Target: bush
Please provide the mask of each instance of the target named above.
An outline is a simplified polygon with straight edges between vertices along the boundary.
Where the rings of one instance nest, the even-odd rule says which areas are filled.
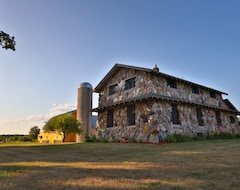
[[[210,134],[208,134],[205,139],[204,136],[198,136],[198,135],[193,137],[185,135],[175,134],[171,135],[166,138],[166,142],[172,143],[179,142],[188,142],[193,141],[208,140],[214,140],[225,139],[229,139],[240,138],[240,134],[236,134],[236,135],[232,133],[217,132],[219,133],[215,133],[208,135]]]
[[[86,135],[85,138],[85,142],[99,142],[99,141],[96,137],[95,135]]]
[[[236,138],[240,138],[240,134],[236,134],[236,136],[235,134]]]
[[[236,135],[232,133],[216,132],[218,133],[214,133],[212,134],[207,136],[207,139],[217,140],[222,139],[232,139],[237,138],[237,135]]]
[[[188,142],[193,141],[193,138],[189,136],[186,135],[174,134],[170,136],[169,135],[166,139],[166,142],[173,142],[171,143],[180,142]]]
[[[201,136],[197,135],[197,136],[192,137],[193,141],[200,141],[205,140],[207,139],[203,137],[205,136]]]
[[[172,136],[168,136],[166,139],[166,142],[172,143],[176,143],[177,141],[177,140],[174,135],[170,135]]]

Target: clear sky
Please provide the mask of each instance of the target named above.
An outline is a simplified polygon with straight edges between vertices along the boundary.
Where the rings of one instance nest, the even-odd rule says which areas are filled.
[[[228,98],[240,110],[240,90],[239,86],[240,76],[239,72],[240,54],[240,0],[226,0],[33,0],[0,0],[0,30],[16,37],[16,51],[0,49],[0,134],[27,134],[30,128],[36,125],[41,128],[50,117],[76,108],[78,85],[82,82],[90,82],[94,88],[113,66],[118,63],[150,68],[157,64],[161,72],[172,75],[228,93],[224,98]],[[94,94],[93,107],[97,107],[98,94]]]

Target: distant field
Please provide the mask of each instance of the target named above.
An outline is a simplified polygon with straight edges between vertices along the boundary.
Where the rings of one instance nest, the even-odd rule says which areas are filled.
[[[157,189],[178,190],[198,189],[207,190],[219,189],[226,190],[240,190],[240,139],[232,140],[218,140],[158,145],[142,144],[129,144],[95,143],[73,144],[46,145],[32,144],[0,144],[0,189],[7,190],[38,190],[42,189],[55,190],[75,190],[79,189],[94,190],[128,190],[132,189],[149,190]]]

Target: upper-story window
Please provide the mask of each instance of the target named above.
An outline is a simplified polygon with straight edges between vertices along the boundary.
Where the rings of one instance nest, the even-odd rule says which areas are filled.
[[[214,91],[210,91],[210,97],[212,98],[216,98],[216,95]]]
[[[127,90],[135,87],[135,77],[133,77],[133,78],[126,80],[125,85],[125,90]]]
[[[116,92],[116,90],[117,84],[113,84],[115,85],[111,85],[109,88],[109,95],[115,94]]]
[[[199,94],[199,90],[197,86],[192,86],[192,93],[197,94]]]
[[[168,78],[167,81],[167,86],[173,88],[177,88],[177,86],[176,79],[172,78]]]

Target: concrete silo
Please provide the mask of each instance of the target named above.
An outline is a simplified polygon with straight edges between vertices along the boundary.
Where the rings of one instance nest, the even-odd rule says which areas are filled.
[[[77,103],[77,119],[80,123],[81,121],[81,126],[83,130],[82,134],[76,136],[76,142],[84,142],[84,139],[85,135],[91,135],[92,129],[92,111],[91,113],[92,105],[92,92],[93,94],[92,86],[90,83],[84,82],[80,84],[78,88]]]

